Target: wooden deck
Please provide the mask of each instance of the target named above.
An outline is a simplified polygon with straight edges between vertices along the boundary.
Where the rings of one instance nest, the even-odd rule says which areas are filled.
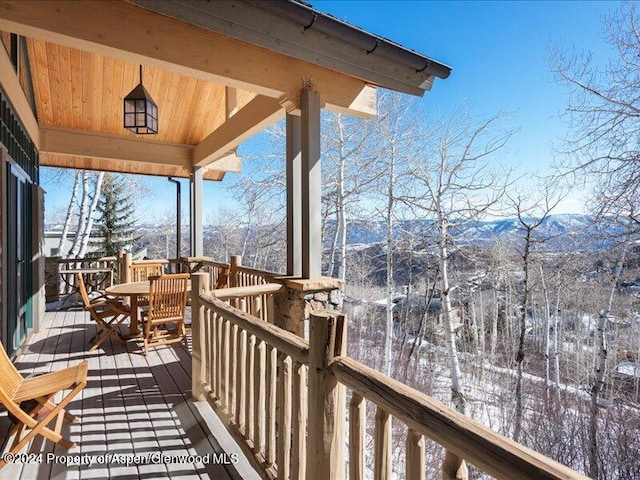
[[[96,352],[87,353],[88,339],[95,333],[95,326],[84,312],[78,311],[47,312],[40,331],[31,338],[26,349],[16,358],[16,365],[24,376],[58,369],[88,359],[89,363],[88,386],[70,404],[69,411],[79,417],[79,422],[64,426],[63,433],[78,446],[69,450],[36,439],[24,452],[43,453],[34,463],[13,463],[0,470],[0,479],[122,479],[246,479],[259,478],[219,420],[205,402],[191,401],[191,364],[190,345],[177,344],[152,350],[147,357],[143,356],[139,343],[133,341],[123,344],[108,339]],[[10,424],[5,411],[0,416],[0,438],[4,438]],[[203,461],[185,464],[180,455],[201,455]],[[156,462],[159,454],[169,456],[173,462]],[[103,458],[106,454],[117,455],[117,458]],[[61,457],[52,461],[51,454]],[[136,464],[118,463],[129,460]],[[2,452],[7,449],[5,438]],[[84,462],[80,466],[69,462]]]

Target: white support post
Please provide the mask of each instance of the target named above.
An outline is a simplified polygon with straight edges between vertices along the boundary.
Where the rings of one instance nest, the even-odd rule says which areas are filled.
[[[203,178],[204,169],[200,167],[196,167],[190,179],[190,216],[191,250],[191,256],[196,257],[203,256],[203,235],[202,200]]]
[[[40,326],[40,321],[44,319],[46,302],[45,299],[45,277],[44,273],[45,265],[45,259],[43,251],[44,241],[44,201],[45,191],[39,186],[33,184],[32,191],[32,220],[33,224],[32,237],[33,271],[33,287],[34,295],[33,318],[33,328],[34,332],[39,332]]]
[[[302,223],[301,184],[301,121],[300,116],[287,113],[286,118],[286,174],[287,196],[287,275],[302,276]]]
[[[321,258],[322,254],[321,231],[321,170],[320,147],[320,94],[305,88],[301,95],[301,171],[302,175],[301,184],[302,208],[302,276],[305,279],[321,277]]]

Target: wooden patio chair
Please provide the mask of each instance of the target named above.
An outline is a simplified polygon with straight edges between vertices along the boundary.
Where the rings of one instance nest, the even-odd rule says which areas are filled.
[[[106,340],[110,337],[122,342],[125,341],[120,337],[119,326],[130,314],[129,308],[117,300],[106,297],[100,297],[91,301],[87,293],[82,274],[77,274],[78,290],[80,293],[85,311],[89,312],[91,319],[98,325],[98,332],[88,341],[93,344],[89,351],[95,350]]]
[[[60,435],[64,418],[69,422],[75,422],[77,418],[68,413],[65,408],[69,403],[87,384],[88,364],[86,360],[75,366],[29,378],[24,378],[15,367],[6,353],[4,346],[0,343],[0,403],[6,408],[12,419],[14,425],[7,434],[7,438],[16,435],[8,453],[16,454],[34,438],[38,435],[42,436],[67,449],[72,448],[76,445]],[[54,403],[53,398],[57,393],[72,389],[58,404]],[[0,460],[0,469],[5,465],[4,456]],[[55,418],[54,428],[48,426]]]
[[[130,277],[132,282],[145,281],[154,276],[161,276],[164,272],[164,267],[162,263],[141,263],[139,264],[134,264],[130,265]]]
[[[130,270],[130,278],[131,282],[147,281],[149,277],[160,276],[164,274],[164,265],[161,263],[141,263],[139,264],[133,264],[129,266]],[[138,296],[138,305],[144,307],[148,305],[149,301],[149,297],[143,296]]]
[[[144,328],[143,336],[144,342],[144,354],[146,355],[150,347],[174,343],[182,341],[185,336],[184,316],[186,307],[189,273],[172,274],[154,277],[150,277],[150,290],[148,310],[144,311],[142,316]]]

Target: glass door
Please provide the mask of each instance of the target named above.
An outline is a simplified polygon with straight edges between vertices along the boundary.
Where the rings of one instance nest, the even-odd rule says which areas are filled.
[[[30,297],[28,293],[29,267],[28,242],[30,226],[30,212],[28,206],[28,190],[30,186],[23,171],[14,164],[9,162],[7,180],[7,261],[7,273],[8,315],[6,327],[7,348],[13,353],[20,345],[26,336],[31,318]]]

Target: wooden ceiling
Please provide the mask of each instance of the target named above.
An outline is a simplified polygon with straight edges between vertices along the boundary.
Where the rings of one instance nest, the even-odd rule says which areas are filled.
[[[128,170],[153,175],[173,175],[176,166],[183,177],[191,175],[196,168],[205,168],[204,178],[219,179],[227,172],[239,172],[242,161],[233,153],[243,141],[284,117],[285,112],[298,109],[300,91],[309,85],[322,94],[323,106],[354,115],[371,116],[376,112],[375,88],[364,80],[185,22],[121,1],[98,2],[53,0],[38,2],[0,0],[0,30],[25,38],[31,89],[20,85],[25,62],[19,65],[18,79],[13,73],[9,56],[0,53],[0,83],[11,99],[28,133],[41,153],[41,165],[55,165],[73,168],[99,168],[112,171]],[[143,84],[159,107],[159,135],[137,135],[123,128],[122,100],[138,83],[138,66],[143,65]]]
[[[123,98],[139,83],[139,65],[131,62],[30,38],[27,43],[35,96],[38,121],[40,125],[69,128],[106,134],[127,136],[174,143],[196,145],[225,121],[225,87],[213,83],[143,65],[143,84],[159,107],[159,131],[157,135],[137,135],[123,128]],[[256,95],[245,91],[238,91],[236,95],[239,108]]]
[[[148,66],[143,66],[143,84],[158,106],[159,116],[159,131],[157,135],[138,135],[123,128],[122,99],[139,83],[139,65],[131,62],[35,39],[29,38],[27,44],[37,118],[40,127],[55,127],[162,142],[195,146],[225,122],[227,114],[227,102],[225,86]],[[103,158],[79,157],[43,152],[40,164],[44,166],[68,166],[70,162],[80,168],[165,176],[186,176],[184,169],[170,165],[134,164],[127,169],[122,162]],[[256,96],[252,92],[234,90],[234,106],[239,109]],[[223,172],[207,171],[204,177],[211,180],[222,180]]]

